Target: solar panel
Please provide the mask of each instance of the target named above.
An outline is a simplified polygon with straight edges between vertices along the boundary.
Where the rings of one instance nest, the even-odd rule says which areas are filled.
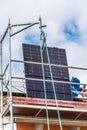
[[[26,80],[26,95],[29,97],[40,98],[44,98],[44,87],[42,79],[43,79],[42,69],[42,65],[37,63],[41,63],[41,57],[40,50],[40,46],[28,44],[23,44],[23,51],[24,61],[28,61],[33,63],[24,63],[25,74],[25,78],[34,78],[34,80],[28,79],[30,80]],[[51,64],[62,65],[67,65],[66,53],[64,49],[54,48],[48,47],[48,50]],[[71,89],[70,91],[70,86],[69,84],[59,83],[55,83],[55,87],[57,98],[57,99],[62,100],[72,100]],[[69,75],[68,68],[64,68],[56,66],[52,66],[53,79],[59,81],[69,81]],[[48,82],[46,81],[46,90],[47,98],[50,99],[54,99],[54,94],[53,89],[52,82]],[[44,65],[45,77],[46,80],[52,80],[51,79],[49,67],[48,65]],[[44,63],[48,63],[48,61],[46,53],[46,49],[44,47],[43,54]],[[37,81],[37,79],[41,79],[41,81]],[[36,62],[35,64],[32,62]]]

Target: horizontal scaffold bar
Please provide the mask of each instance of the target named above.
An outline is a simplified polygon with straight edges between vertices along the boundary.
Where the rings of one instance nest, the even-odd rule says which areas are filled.
[[[83,70],[87,70],[87,68],[78,67],[72,66],[59,65],[55,64],[50,64],[52,66],[57,67],[65,68],[78,69]],[[10,60],[13,62],[17,62],[30,64],[37,64],[41,65],[43,64],[39,62],[35,62],[27,61],[15,60]],[[48,63],[43,63],[44,65],[48,66],[49,64]]]
[[[33,78],[29,78],[17,77],[10,77],[13,79],[17,79],[28,80],[37,81],[41,81],[52,82],[52,80],[48,79],[44,80],[46,79],[42,80],[44,79]],[[82,83],[78,83],[66,81],[54,80],[55,83],[68,84],[83,85],[87,85],[87,84]]]

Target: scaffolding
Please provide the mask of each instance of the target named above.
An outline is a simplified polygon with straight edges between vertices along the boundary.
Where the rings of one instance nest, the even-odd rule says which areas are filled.
[[[39,22],[33,22],[35,23],[31,22],[33,23],[21,24],[11,25],[10,21],[10,19],[7,27],[3,35],[0,40],[0,53],[1,51],[0,58],[0,75],[1,73],[0,78],[1,94],[1,121],[2,129],[5,129],[2,127],[6,124],[7,124],[6,122],[5,124],[3,120],[5,113],[5,112],[9,107],[10,113],[10,123],[9,121],[8,124],[11,124],[11,130],[14,130],[13,118],[13,114],[12,99],[12,70],[11,65],[13,61],[12,62],[11,56],[11,38],[15,35],[33,26],[37,24],[39,24]],[[8,49],[9,55],[8,64],[7,64],[5,69],[3,74],[3,70],[2,66],[3,68],[2,61],[2,44],[7,34],[8,34],[8,45],[9,51]],[[5,87],[7,90],[8,102],[5,108],[3,106],[3,90],[4,92],[3,87],[4,80],[3,80],[6,75],[7,69],[8,71],[8,75],[9,73],[8,80],[7,82],[6,76],[5,79]],[[17,26],[21,27],[19,26],[24,26],[23,28],[13,33],[12,34],[12,29],[15,27],[19,27]],[[17,89],[16,87],[15,89]]]
[[[63,81],[53,80],[52,76],[51,67],[54,66],[73,69],[83,70],[87,71],[87,68],[76,67],[70,66],[59,65],[51,64],[49,60],[50,60],[48,55],[48,63],[43,63],[43,58],[41,63],[24,61],[19,60],[15,60],[11,58],[11,38],[21,32],[35,25],[39,25],[40,30],[41,34],[40,36],[41,44],[41,54],[45,43],[43,42],[44,38],[43,35],[42,31],[43,32],[42,28],[45,27],[46,27],[46,25],[42,25],[42,22],[40,17],[39,20],[36,22],[32,22],[25,24],[21,24],[11,25],[10,20],[9,21],[8,25],[3,35],[0,40],[0,77],[1,95],[1,122],[2,130],[4,130],[4,125],[5,125],[11,124],[11,130],[14,130],[14,123],[19,122],[28,122],[32,123],[32,121],[35,123],[43,123],[48,125],[48,130],[50,130],[50,124],[59,124],[60,126],[60,130],[62,130],[62,124],[65,124],[69,125],[71,124],[69,124],[71,120],[62,120],[62,122],[61,124],[60,113],[61,110],[61,113],[64,112],[68,113],[68,111],[71,113],[77,112],[76,117],[75,115],[74,121],[72,118],[72,121],[71,126],[72,124],[72,123],[77,126],[80,126],[80,124],[86,127],[87,127],[86,119],[85,121],[81,120],[78,121],[79,118],[83,113],[85,117],[87,114],[87,109],[86,111],[87,105],[87,103],[83,103],[82,105],[86,106],[80,110],[75,108],[76,109],[71,108],[73,103],[74,103],[73,108],[76,104],[77,105],[75,102],[69,102],[71,103],[67,105],[67,102],[62,102],[64,101],[58,102],[55,95],[55,101],[50,100],[52,101],[47,100],[46,95],[45,96],[45,100],[39,100],[41,99],[35,101],[35,98],[34,101],[31,103],[35,103],[33,105],[29,104],[31,101],[25,97],[27,100],[28,101],[24,100],[28,103],[28,105],[21,104],[17,104],[17,102],[20,99],[24,101],[23,97],[22,99],[20,98],[14,99],[13,94],[12,87],[14,87],[16,90],[21,91],[17,87],[13,86],[13,78],[14,79],[20,79],[24,81],[27,80],[32,79],[30,80],[37,80],[32,78],[18,77],[16,76],[15,78],[12,74],[12,64],[13,62],[18,63],[26,63],[41,64],[43,69],[45,65],[49,67],[51,75],[51,80],[48,80],[44,78],[44,69],[43,72],[43,79],[37,79],[38,80],[36,81],[42,81],[52,82],[54,83],[55,82],[69,84],[77,84],[77,85],[80,83],[67,82]],[[8,34],[8,39],[9,57],[8,62],[3,72],[2,54],[2,50],[3,42],[7,34]],[[33,108],[36,114],[31,117],[32,118],[28,117],[21,118],[20,116],[18,117],[15,116],[14,111],[14,110],[18,108],[20,109],[22,108],[31,110]],[[58,119],[54,119],[54,118],[49,120],[48,109],[49,111],[53,111],[53,110],[58,112]],[[3,104],[4,100],[3,98],[4,90],[3,86],[5,86],[6,92],[8,97],[7,102],[7,103],[4,108]],[[47,115],[46,116],[47,119],[46,120],[43,118],[42,119],[40,118],[37,120],[38,115],[42,112],[43,117],[44,117],[44,110],[45,110]],[[16,27],[22,27],[23,25],[23,28],[13,33],[12,34],[12,29],[14,29]],[[10,120],[6,122],[4,120],[9,114]],[[62,106],[62,103],[66,104],[66,107],[68,108],[59,107]],[[26,87],[22,86],[24,90],[23,93],[27,93],[25,91],[25,88]],[[6,74],[8,70],[8,79],[7,81]],[[80,84],[81,85],[87,85],[87,84],[81,83]],[[16,100],[16,104],[14,104],[15,100]],[[45,106],[43,106],[43,102],[44,102]],[[52,106],[50,106],[50,103],[52,103]],[[76,125],[76,119],[78,123]],[[55,90],[54,89],[54,94],[55,94]],[[39,104],[38,106],[36,105]],[[42,106],[40,105],[41,104],[42,104]],[[55,111],[54,114],[55,116]],[[80,107],[80,104],[79,105]],[[40,102],[40,104],[39,103]]]

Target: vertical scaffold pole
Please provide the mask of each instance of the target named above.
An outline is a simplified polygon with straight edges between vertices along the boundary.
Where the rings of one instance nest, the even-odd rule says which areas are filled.
[[[1,105],[0,103],[1,107],[1,111],[0,111],[2,115],[3,109],[3,90],[2,77],[3,79],[2,75],[3,71],[2,73],[2,45],[1,36],[0,39],[0,94],[1,98],[0,96],[1,100]],[[1,126],[1,130],[5,129],[4,128],[2,124],[3,124],[3,119],[1,115],[0,118],[1,122],[0,120],[1,124],[0,128]]]
[[[10,94],[9,92],[10,96],[9,98],[10,102],[9,101],[10,105],[10,111],[11,125],[11,130],[14,130],[13,115],[13,111],[12,102],[12,80],[11,75],[12,77],[11,64],[11,28],[10,19],[9,21],[8,27],[9,35],[9,88]]]
[[[42,67],[43,80],[44,92],[45,101],[46,109],[46,116],[47,120],[46,118],[47,122],[47,126],[48,130],[50,130],[49,116],[48,110],[47,97],[46,88],[45,75],[44,69],[43,58],[43,52],[44,44],[42,32],[43,30],[42,29],[43,25],[42,27],[42,20],[40,16],[39,20],[40,24],[40,43],[41,41],[40,46],[41,59]]]

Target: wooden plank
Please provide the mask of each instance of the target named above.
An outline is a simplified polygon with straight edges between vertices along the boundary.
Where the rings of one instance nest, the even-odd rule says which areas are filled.
[[[40,118],[37,118],[33,117],[35,118],[31,117],[14,117],[14,122],[17,123],[17,122],[22,123],[27,123],[40,124],[47,124],[47,122],[46,118],[42,118],[38,117]],[[62,125],[66,126],[70,126],[83,127],[87,127],[87,121],[81,120],[60,120],[62,121]],[[49,119],[50,125],[59,125],[59,123],[58,119],[52,118]]]

